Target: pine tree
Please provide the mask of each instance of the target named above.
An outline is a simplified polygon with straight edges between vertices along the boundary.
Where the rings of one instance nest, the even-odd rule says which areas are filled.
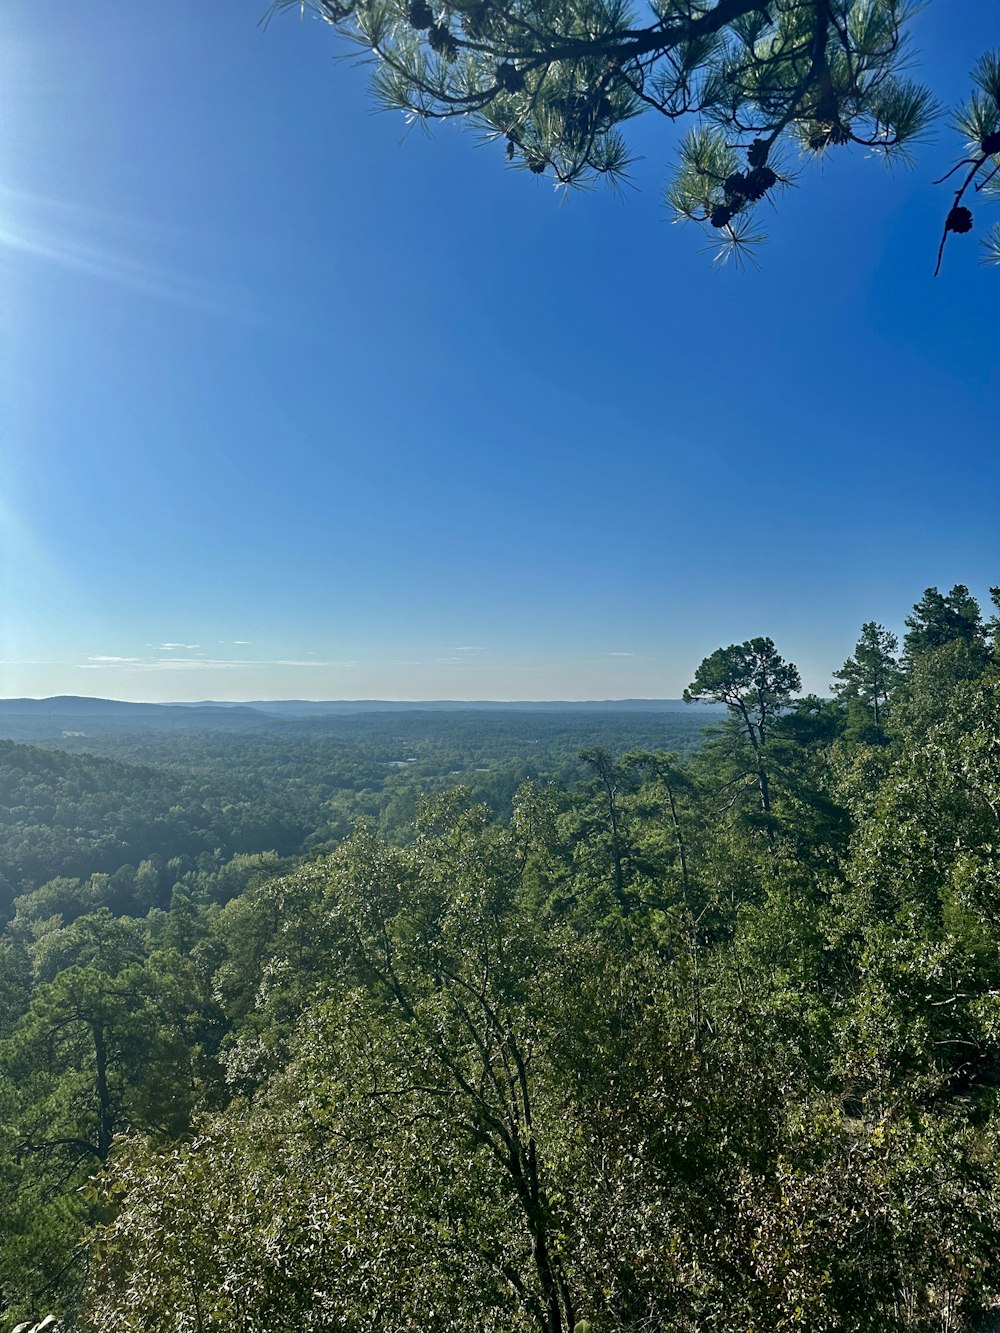
[[[819,159],[832,150],[853,145],[884,159],[906,158],[939,111],[931,91],[908,76],[910,0],[667,0],[643,8],[618,0],[530,0],[274,0],[273,9],[308,9],[375,57],[374,90],[379,102],[415,121],[456,120],[503,144],[510,164],[574,187],[602,177],[615,184],[625,178],[632,157],[621,127],[642,112],[691,122],[666,199],[677,218],[694,222],[719,243],[719,256],[741,255],[761,237],[754,212],[789,183],[794,158]],[[968,185],[983,183],[1000,160],[996,150],[1000,57],[987,54],[972,72],[977,91],[958,124],[972,145],[974,168],[959,186],[944,234],[971,230],[971,217],[961,200]],[[991,243],[1000,256],[1000,230]]]
[[[771,638],[758,637],[741,643],[718,649],[701,663],[690,686],[683,693],[684,702],[712,702],[725,704],[742,737],[749,745],[754,776],[765,821],[771,817],[770,772],[766,756],[768,735],[774,722],[790,704],[793,695],[801,690],[801,681],[797,667],[780,657]],[[768,822],[768,839],[773,842],[773,832]]]
[[[904,661],[909,668],[923,654],[958,640],[971,647],[981,647],[984,643],[984,630],[979,604],[964,584],[954,586],[947,594],[941,594],[936,587],[928,587],[905,621],[908,631],[904,638]]]
[[[884,722],[891,692],[900,675],[895,655],[898,649],[898,638],[876,622],[867,622],[863,627],[853,656],[848,658],[840,669],[834,673],[833,694],[842,702],[860,704],[873,718],[876,741],[884,740]]]

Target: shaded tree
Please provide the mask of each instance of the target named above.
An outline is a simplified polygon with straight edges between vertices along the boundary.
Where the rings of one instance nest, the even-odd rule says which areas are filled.
[[[626,867],[627,851],[623,828],[623,812],[621,806],[622,787],[628,775],[626,766],[603,747],[595,746],[581,751],[580,758],[592,773],[600,795],[607,835],[613,882],[614,897],[620,912],[626,913],[628,906],[626,887]]]

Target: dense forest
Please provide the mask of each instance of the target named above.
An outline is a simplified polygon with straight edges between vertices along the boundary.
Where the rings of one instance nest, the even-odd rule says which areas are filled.
[[[387,838],[406,840],[421,800],[461,783],[497,816],[510,817],[515,791],[526,779],[541,779],[571,785],[582,774],[581,750],[594,745],[658,748],[686,752],[698,745],[705,720],[686,710],[618,715],[560,710],[542,713],[411,712],[388,717],[378,713],[287,722],[242,713],[168,726],[152,708],[139,729],[133,717],[61,714],[0,716],[0,735],[31,736],[32,746],[0,740],[0,921],[16,902],[21,911],[52,897],[51,880],[83,879],[82,900],[128,915],[167,905],[174,887],[213,897],[212,876],[236,854],[270,851],[286,857],[333,846],[362,814],[373,818]]]
[[[766,637],[715,650],[695,669],[680,716],[351,718],[199,732],[114,730],[0,745],[0,911],[0,1316],[3,1330],[52,1312],[79,1333],[473,1330],[601,1333],[922,1330],[947,1333],[985,1329],[1000,1292],[1000,857],[1000,622],[961,587],[927,590],[908,616],[903,642],[872,621],[833,678],[830,698],[802,695],[798,671]]]

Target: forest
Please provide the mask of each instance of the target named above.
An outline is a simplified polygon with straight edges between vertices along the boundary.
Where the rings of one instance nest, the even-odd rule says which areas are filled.
[[[395,714],[146,730],[96,725],[0,742],[0,1329],[53,1314],[73,1333],[485,1330],[500,1333],[985,1331],[1000,1305],[1000,587],[987,611],[963,585],[927,589],[906,616],[903,640],[871,620],[822,696],[803,694],[798,670],[766,636],[712,650],[693,670],[683,713]]]

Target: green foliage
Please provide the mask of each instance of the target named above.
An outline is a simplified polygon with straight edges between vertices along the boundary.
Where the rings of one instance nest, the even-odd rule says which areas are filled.
[[[1000,1120],[1000,674],[990,625],[962,586],[943,597],[930,589],[910,617],[906,661],[897,669],[892,635],[870,621],[838,676],[837,699],[797,698],[799,675],[766,638],[718,650],[699,666],[689,695],[725,705],[730,716],[695,756],[605,744],[608,732],[562,738],[550,753],[568,779],[523,781],[500,816],[471,788],[436,789],[455,753],[414,746],[423,775],[387,766],[386,783],[423,795],[405,832],[364,818],[333,848],[291,863],[272,854],[138,861],[127,875],[55,876],[21,897],[0,943],[0,1311],[7,1325],[51,1309],[72,1329],[134,1333],[220,1330],[489,1330],[493,1333],[737,1329],[977,1333],[998,1292]],[[366,781],[358,752],[345,748],[345,781]],[[317,745],[328,790],[338,790],[330,753]]]
[[[910,667],[925,653],[953,642],[961,642],[970,646],[982,645],[983,639],[983,626],[980,607],[965,585],[956,585],[946,594],[941,594],[936,587],[929,587],[906,620],[907,630],[904,640],[904,659]]]
[[[272,8],[310,10],[374,58],[373,86],[378,102],[419,122],[459,119],[491,141],[503,141],[508,162],[567,186],[586,185],[598,177],[620,184],[631,160],[622,127],[640,112],[694,122],[681,143],[679,166],[666,194],[676,218],[697,222],[717,244],[719,257],[743,257],[760,237],[753,214],[792,179],[786,160],[794,154],[817,160],[833,148],[853,144],[888,160],[908,157],[939,111],[930,90],[907,76],[909,23],[915,7],[904,0],[723,0],[702,7],[683,0],[657,0],[636,7],[621,0],[580,0],[571,6],[515,0],[458,0],[444,4],[415,0],[276,0]],[[986,56],[974,75],[983,87],[992,86],[993,66]]]
[[[740,644],[718,649],[701,663],[691,684],[684,692],[685,703],[708,701],[724,704],[741,719],[749,738],[763,743],[771,723],[789,703],[792,695],[801,689],[801,681],[797,669],[779,656],[770,638],[756,638]]]
[[[298,850],[308,830],[286,800],[269,809],[240,791],[230,775],[205,780],[135,763],[125,764],[89,755],[68,755],[0,740],[0,914],[6,915],[16,897],[46,891],[22,906],[22,915],[43,916],[46,901],[64,917],[106,906],[118,913],[141,913],[168,900],[172,883],[162,865],[167,858],[225,858],[236,853],[275,849],[283,853]],[[64,882],[72,878],[80,882],[72,889]],[[44,888],[58,878],[58,890]]]
[[[854,653],[834,675],[833,695],[847,704],[852,711],[857,707],[853,731],[858,738],[878,744],[885,740],[884,726],[890,698],[900,675],[896,657],[898,642],[896,636],[874,621],[863,625]]]
[[[995,51],[982,54],[972,72],[973,90],[968,100],[953,115],[953,125],[965,141],[963,157],[943,179],[954,177],[958,182],[942,234],[936,272],[940,271],[944,249],[950,233],[963,234],[973,230],[974,218],[972,212],[963,201],[971,188],[976,196],[994,198],[998,196],[998,173],[1000,169],[1000,52]],[[997,263],[1000,229],[999,225],[984,237],[984,263]]]
[[[423,126],[441,119],[468,125],[488,142],[503,143],[507,164],[577,188],[601,178],[618,187],[627,176],[631,158],[624,126],[641,112],[690,123],[677,151],[677,167],[664,193],[676,220],[698,224],[718,262],[751,260],[763,237],[757,212],[829,152],[854,145],[887,162],[908,164],[941,112],[931,89],[907,75],[913,63],[909,24],[921,6],[908,0],[721,0],[700,6],[687,0],[578,0],[571,6],[545,0],[272,0],[272,10],[310,11],[363,51],[374,66],[371,83],[378,103]],[[951,118],[965,145],[962,158],[937,184],[955,177],[956,187],[943,227],[936,273],[949,236],[974,230],[973,212],[962,200],[1000,195],[1000,52],[986,52],[971,70],[972,93]],[[1000,223],[984,236],[984,262],[1000,263]]]
[[[690,686],[684,692],[685,703],[712,702],[726,705],[730,715],[728,756],[730,767],[723,789],[734,792],[733,803],[750,784],[757,791],[760,805],[760,824],[773,848],[775,835],[771,789],[772,766],[768,752],[769,738],[774,725],[802,685],[797,668],[780,657],[771,638],[757,638],[718,649],[701,663]]]

